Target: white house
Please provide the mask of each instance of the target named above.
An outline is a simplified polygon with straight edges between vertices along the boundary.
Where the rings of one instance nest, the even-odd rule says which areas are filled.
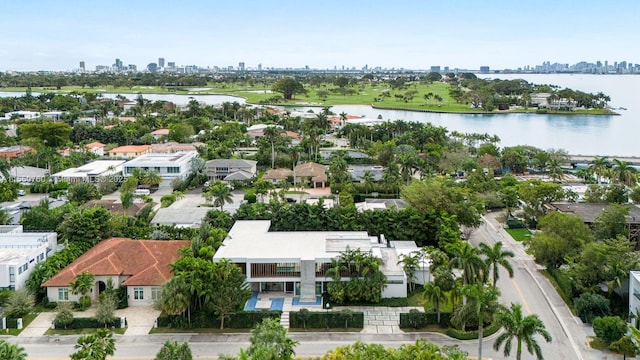
[[[381,240],[362,231],[317,231],[273,232],[269,231],[271,221],[252,221],[246,220],[235,222],[223,244],[212,258],[214,262],[227,258],[245,271],[248,283],[253,291],[261,291],[265,290],[291,293],[300,297],[300,302],[316,302],[316,296],[327,290],[327,283],[332,280],[325,273],[330,267],[331,260],[338,257],[348,248],[369,252],[385,261],[380,269],[387,278],[387,284],[382,293],[382,297],[407,297],[407,278],[399,263],[396,249],[388,247],[382,235]]]
[[[121,176],[123,165],[126,161],[124,160],[97,160],[77,168],[70,168],[54,174],[51,176],[54,182],[57,182],[63,180],[70,183],[89,182],[96,182],[99,178],[111,176],[112,177]]]
[[[57,233],[53,232],[23,232],[23,227],[20,225],[5,225],[0,227],[0,289],[11,289],[16,290],[24,288],[29,275],[38,263],[43,262],[57,251]]]
[[[189,173],[191,160],[197,156],[197,151],[187,151],[168,154],[162,153],[150,153],[142,155],[125,163],[123,167],[123,176],[129,176],[133,170],[137,168],[145,170],[155,170],[164,179],[169,180],[182,177],[186,177]]]
[[[637,314],[640,309],[640,271],[630,271],[629,284],[629,313],[635,315]]]
[[[210,179],[217,179],[227,181],[235,180],[246,181],[254,178],[257,173],[257,161],[240,159],[214,159],[206,162],[206,166],[207,174]]]
[[[1,120],[9,120],[13,117],[16,117],[20,119],[30,120],[39,118],[42,114],[40,112],[28,111],[16,111],[12,112],[9,112],[4,114],[4,118]]]
[[[170,279],[172,275],[169,265],[176,261],[180,255],[180,249],[190,245],[190,241],[179,241],[135,240],[124,238],[111,238],[100,242],[47,281],[41,286],[46,287],[49,301],[63,302],[79,300],[79,295],[73,295],[69,284],[81,273],[86,272],[95,275],[95,281],[88,295],[95,301],[103,290],[104,291],[109,280],[113,281],[114,288],[127,286],[128,302],[129,306],[146,306],[153,305],[160,297],[162,285]]]

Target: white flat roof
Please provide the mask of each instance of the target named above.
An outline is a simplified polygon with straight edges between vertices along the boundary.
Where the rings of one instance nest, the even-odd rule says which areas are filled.
[[[170,165],[179,163],[190,159],[198,153],[195,151],[186,151],[184,152],[178,152],[169,154],[165,153],[151,153],[142,155],[138,157],[127,162],[124,166],[133,166],[140,167],[144,166],[153,167]]]
[[[61,171],[52,175],[54,177],[61,177],[65,178],[80,177],[86,177],[90,175],[97,175],[102,174],[108,171],[111,166],[114,169],[110,171],[110,174],[113,174],[121,172],[121,166],[127,161],[123,160],[97,160],[77,168],[72,168]]]
[[[269,232],[270,220],[241,220],[235,222],[223,244],[214,255],[214,259],[226,258],[235,261],[245,261],[249,259],[255,261],[273,261],[329,259],[337,257],[348,246],[353,249],[359,248],[363,251],[368,251],[378,246],[376,236],[369,236],[366,231],[305,231]]]

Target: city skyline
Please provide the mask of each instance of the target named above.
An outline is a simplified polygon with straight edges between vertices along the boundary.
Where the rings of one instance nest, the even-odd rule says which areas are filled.
[[[489,2],[457,1],[443,3],[432,1],[403,1],[392,3],[377,1],[359,1],[341,2],[329,0],[321,4],[283,0],[266,2],[254,1],[215,3],[193,0],[177,4],[148,1],[129,2],[118,0],[98,5],[77,1],[49,2],[33,0],[2,4],[3,18],[0,29],[4,35],[0,41],[0,71],[76,70],[82,60],[89,71],[97,65],[111,65],[116,57],[141,69],[161,58],[182,65],[237,67],[241,61],[249,68],[265,67],[331,69],[342,66],[359,69],[364,66],[385,68],[426,69],[434,65],[474,70],[484,65],[497,69],[514,69],[547,61],[572,64],[582,61],[640,61],[640,49],[628,45],[630,40],[638,37],[640,30],[633,24],[640,10],[640,2],[624,0],[605,7],[599,2],[588,0],[580,3],[579,7],[569,3],[542,0],[525,8],[519,3],[503,0]]]

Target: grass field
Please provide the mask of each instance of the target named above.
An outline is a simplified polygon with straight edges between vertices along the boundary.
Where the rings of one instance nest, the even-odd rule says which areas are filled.
[[[276,105],[309,106],[354,105],[371,105],[381,108],[400,109],[433,112],[472,113],[486,113],[481,109],[474,109],[468,104],[458,104],[449,94],[450,84],[438,82],[429,84],[414,83],[408,85],[407,89],[393,90],[384,84],[371,84],[354,86],[347,88],[356,92],[352,95],[343,95],[329,91],[334,87],[325,85],[317,86],[306,86],[307,93],[297,95],[290,101],[277,103]],[[187,88],[172,88],[153,86],[114,87],[110,86],[92,88],[77,86],[66,86],[58,90],[52,87],[35,87],[30,90],[34,92],[54,92],[65,93],[76,92],[128,94],[134,93],[149,94],[206,95],[216,94],[237,96],[245,99],[250,103],[259,103],[280,94],[270,92],[270,87],[260,84],[249,86],[243,83],[211,83],[191,91]],[[573,112],[561,111],[549,111],[545,114],[585,114],[600,115],[613,113],[605,109],[594,109],[590,110],[578,110]],[[490,113],[536,113],[536,108],[514,108],[510,110],[500,111],[496,110]],[[394,95],[404,95],[409,91],[414,91],[415,95],[409,100],[405,101]],[[2,88],[0,91],[15,92],[25,92],[27,88]],[[431,98],[426,100],[424,96],[429,93],[440,96],[443,100],[439,102]],[[327,97],[321,99],[318,95],[319,90],[328,93]],[[391,96],[383,97],[383,92],[387,92]]]
[[[504,229],[517,241],[523,241],[529,239],[531,236],[531,232],[527,229]]]

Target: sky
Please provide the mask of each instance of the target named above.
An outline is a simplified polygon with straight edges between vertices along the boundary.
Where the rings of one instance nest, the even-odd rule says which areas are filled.
[[[475,69],[485,65],[494,69],[517,68],[546,61],[573,64],[580,61],[624,61],[640,64],[640,1],[548,0],[527,1],[511,0],[414,0],[233,0],[229,1],[205,0],[136,0],[82,1],[60,0],[0,1],[0,71],[59,70],[77,70],[80,61],[85,61],[88,71],[98,65],[112,65],[117,57],[127,64],[136,64],[140,69],[162,57],[179,65],[220,66],[235,66],[244,61],[247,67],[305,67],[324,69],[344,66],[423,69],[438,65],[452,68]]]

